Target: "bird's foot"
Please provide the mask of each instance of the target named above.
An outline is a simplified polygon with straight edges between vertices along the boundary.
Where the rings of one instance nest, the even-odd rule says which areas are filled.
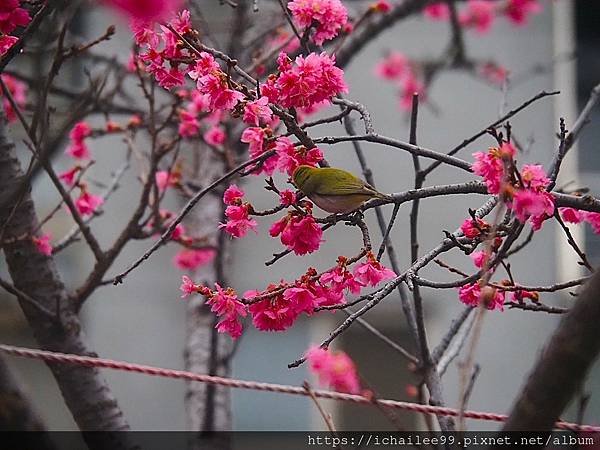
[[[349,214],[349,217],[347,223],[349,225],[356,225],[364,219],[364,215],[362,211],[358,210],[354,212]]]

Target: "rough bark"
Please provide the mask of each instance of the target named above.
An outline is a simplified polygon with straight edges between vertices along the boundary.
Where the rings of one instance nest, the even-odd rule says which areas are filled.
[[[198,373],[222,376],[230,376],[230,364],[228,355],[232,352],[232,341],[229,336],[217,333],[215,327],[216,317],[204,303],[204,299],[199,296],[195,296],[188,302],[186,327],[187,333],[185,352],[186,369]],[[187,386],[186,403],[189,430],[205,433],[200,441],[213,449],[229,449],[229,443],[224,436],[213,436],[215,440],[206,441],[208,432],[231,430],[231,398],[229,389],[190,381]],[[203,199],[202,204],[197,207],[187,224],[187,229],[195,236],[213,236],[211,243],[217,247],[217,255],[213,263],[202,268],[197,281],[211,287],[217,282],[225,286],[223,267],[226,262],[226,241],[221,233],[215,233],[216,228],[223,219],[222,191],[216,191]],[[207,149],[199,163],[197,178],[204,185],[221,176],[225,168],[222,158]]]
[[[60,321],[52,320],[28,303],[20,300],[20,304],[38,343],[43,349],[82,355],[94,355],[85,345],[81,324],[68,299],[68,295],[53,259],[40,253],[29,237],[39,224],[29,189],[17,204],[9,204],[0,210],[0,225],[5,226],[3,251],[14,286],[35,300],[48,310],[60,311]],[[75,421],[81,430],[100,431],[120,431],[129,429],[115,398],[97,369],[66,365],[48,364]],[[0,205],[3,197],[10,196],[24,176],[14,145],[7,136],[4,117],[0,114]],[[115,441],[113,448],[131,448],[124,435]]]
[[[600,334],[597,327],[600,322],[600,272],[597,272],[587,284],[571,309],[563,318],[540,357],[513,407],[508,420],[503,427],[503,431],[550,431],[564,409],[582,384],[589,369],[600,352]]]

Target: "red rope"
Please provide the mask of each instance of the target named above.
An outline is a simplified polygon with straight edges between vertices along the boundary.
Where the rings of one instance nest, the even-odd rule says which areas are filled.
[[[15,356],[42,360],[52,363],[72,364],[81,366],[106,368],[168,378],[183,379],[228,387],[306,396],[310,394],[302,387],[260,382],[240,380],[194,373],[186,371],[162,368],[95,357],[84,356],[32,349],[0,344],[0,352]],[[458,417],[460,413],[458,409],[384,399],[376,399],[379,404],[387,407],[427,414]],[[313,390],[315,397],[365,404],[370,404],[374,401],[363,396],[322,390]],[[466,418],[490,421],[505,422],[508,416],[501,414],[473,411],[466,410],[462,415]],[[563,421],[559,421],[554,426],[559,429],[584,432],[593,432],[600,433],[600,426],[582,425]]]

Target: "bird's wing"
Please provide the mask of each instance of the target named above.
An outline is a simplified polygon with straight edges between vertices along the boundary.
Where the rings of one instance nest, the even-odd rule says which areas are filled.
[[[322,168],[317,174],[314,181],[314,192],[319,195],[340,195],[363,194],[375,196],[378,194],[376,190],[363,181],[348,172],[338,169]]]

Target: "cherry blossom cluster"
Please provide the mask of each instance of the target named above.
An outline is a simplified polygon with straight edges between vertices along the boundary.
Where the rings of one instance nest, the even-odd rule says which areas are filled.
[[[194,284],[189,277],[184,276],[180,288],[184,298],[194,293],[199,293],[205,296],[213,311],[220,317],[219,311],[229,311],[227,317],[217,325],[218,331],[228,333],[234,338],[241,336],[240,318],[250,314],[254,327],[262,331],[284,331],[290,328],[301,314],[313,315],[316,308],[327,306],[342,305],[346,303],[345,293],[360,294],[363,288],[377,285],[381,282],[396,277],[395,273],[383,265],[369,251],[364,262],[355,265],[354,269],[350,272],[348,259],[340,256],[335,267],[321,274],[311,267],[302,277],[292,283],[282,281],[278,284],[271,284],[263,291],[246,291],[241,300],[232,288],[222,289],[218,285],[212,290],[204,286]]]
[[[475,307],[482,304],[488,309],[492,310],[496,309],[502,311],[504,307],[506,299],[506,291],[497,286],[484,285],[481,281],[469,283],[459,288],[459,300],[467,305]],[[466,237],[476,240],[483,241],[492,238],[488,235],[491,232],[492,226],[482,219],[476,218],[465,219],[460,228]],[[503,240],[496,235],[493,239],[490,250],[490,254],[483,250],[474,251],[469,255],[475,267],[479,269],[487,269],[489,260],[495,256],[500,248]],[[512,293],[511,302],[523,303],[525,299],[529,299],[534,302],[538,302],[539,296],[538,292],[523,290],[514,290]],[[509,280],[502,280],[500,284],[503,286],[511,286],[514,284]]]
[[[297,255],[304,255],[318,250],[322,241],[322,230],[311,214],[304,215],[295,211],[291,211],[284,217],[272,224],[269,230],[269,234],[273,237],[280,237],[281,243],[291,250]]]
[[[555,198],[548,190],[550,181],[541,165],[535,164],[525,164],[518,170],[515,160],[516,149],[512,143],[505,142],[498,147],[492,147],[486,152],[477,152],[473,154],[475,161],[472,166],[473,173],[482,177],[490,194],[499,195],[508,208],[521,223],[529,222],[534,232],[540,230],[544,222],[555,215]],[[500,287],[486,285],[482,286],[477,282],[464,285],[459,290],[459,298],[463,303],[474,306],[482,303],[489,309],[497,309],[502,310],[505,303],[505,293]],[[574,223],[588,222],[596,233],[600,233],[600,213],[581,211],[571,208],[560,208],[559,213],[565,222]],[[488,240],[492,226],[482,219],[470,218],[462,223],[461,230],[465,237],[482,241]],[[501,237],[495,236],[489,254],[481,250],[470,253],[471,258],[476,268],[487,270],[488,260],[494,257],[502,242]],[[522,290],[513,290],[511,302],[522,302],[527,299],[537,302],[539,298],[539,293]],[[511,286],[511,281],[503,280],[500,285]]]
[[[251,158],[256,158],[268,151],[273,150],[274,154],[260,163],[252,173],[256,175],[263,173],[271,176],[276,170],[291,176],[294,170],[300,165],[305,165],[316,166],[323,158],[323,152],[317,147],[309,149],[301,145],[297,146],[287,137],[283,136],[273,139],[271,128],[249,127],[242,132],[241,141],[249,145],[249,154]]]
[[[255,220],[250,218],[250,214],[252,207],[249,203],[243,201],[244,192],[235,185],[230,185],[224,194],[223,199],[226,206],[225,214],[228,219],[226,223],[218,225],[224,229],[227,233],[234,237],[239,238],[245,236],[249,230],[256,230],[258,224]]]
[[[173,263],[175,267],[183,271],[194,271],[211,262],[216,257],[216,252],[214,248],[204,247],[196,247],[197,240],[187,234],[186,228],[183,223],[178,223],[169,237],[171,241],[181,244],[181,248],[173,258]],[[176,164],[168,170],[160,170],[155,173],[155,180],[160,196],[164,195],[168,189],[173,189],[178,190],[182,188],[181,180],[183,175],[180,164]],[[147,224],[146,228],[150,235],[158,236],[164,230],[168,228],[175,217],[174,212],[164,209],[160,209],[157,223],[153,217]]]
[[[306,354],[306,358],[309,364],[310,370],[317,375],[320,383],[329,387],[336,391],[357,394],[361,393],[360,383],[355,364],[347,354],[341,351],[334,352],[327,349],[320,348],[315,346],[310,348]]]
[[[65,152],[65,154],[76,161],[75,165],[60,174],[59,177],[68,188],[79,188],[80,194],[75,201],[75,206],[79,214],[83,217],[92,216],[104,202],[104,199],[100,196],[90,192],[87,184],[77,175],[83,170],[82,162],[91,158],[91,154],[85,140],[91,136],[93,131],[90,125],[84,121],[80,121],[74,125],[69,134],[70,142]],[[108,123],[106,130],[110,133],[121,129],[115,123]]]
[[[28,11],[21,7],[21,0],[3,0],[0,6],[0,56],[4,55],[11,48],[18,42],[19,38],[10,34],[19,27],[23,27],[29,24],[31,18]]]
[[[344,79],[344,74],[342,70],[335,66],[335,58],[324,52],[319,54],[311,53],[306,56],[300,55],[293,61],[282,51],[277,59],[279,74],[269,76],[266,84],[262,89],[262,93],[268,97],[271,102],[285,107],[304,108],[309,108],[322,102],[330,100],[335,95],[349,92]]]
[[[179,124],[178,131],[180,136],[187,139],[196,138],[201,134],[206,143],[215,147],[219,147],[223,143],[226,136],[220,124],[222,117],[222,112],[218,110],[210,112],[209,101],[208,97],[197,90],[193,90],[179,89],[176,93],[183,102],[184,107],[180,108],[178,114]]]
[[[133,64],[135,68],[136,58],[144,65],[144,70],[153,75],[159,85],[167,90],[184,85],[187,65],[178,61],[183,60],[188,60],[193,57],[190,52],[172,31],[164,25],[160,25],[160,31],[156,31],[156,25],[154,21],[137,18],[131,21],[131,28],[134,34],[135,41],[140,49],[140,54],[134,55]],[[190,14],[188,10],[184,10],[168,23],[180,35],[189,36],[193,32],[190,20]]]
[[[314,33],[312,37],[315,44],[322,45],[325,40],[330,40],[336,37],[340,31],[346,24],[348,20],[347,10],[340,0],[294,0],[289,2],[287,6],[291,12],[295,23],[304,30],[314,27]]]
[[[507,205],[521,222],[529,221],[535,231],[541,229],[543,222],[554,214],[554,197],[547,190],[550,181],[541,165],[533,164],[525,164],[519,172],[513,160],[517,149],[510,143],[504,143],[499,147],[491,147],[487,153],[479,152],[473,154],[476,161],[472,166],[473,172],[483,178],[490,194],[501,194]]]
[[[559,211],[563,220],[569,223],[578,224],[584,222],[588,223],[591,227],[594,233],[600,234],[600,213],[584,211],[577,210],[573,208],[559,208]]]
[[[465,7],[459,13],[459,23],[466,28],[473,28],[478,32],[483,34],[489,32],[496,18],[502,16],[508,19],[512,23],[518,26],[524,25],[528,22],[531,15],[541,12],[543,6],[536,0],[509,0],[497,2],[486,0],[468,0]],[[450,19],[450,12],[446,2],[440,2],[429,5],[424,8],[424,16],[432,20],[439,21],[445,21]]]
[[[399,89],[399,105],[402,110],[410,110],[412,103],[412,98],[414,93],[418,93],[422,101],[425,97],[425,86],[417,76],[415,65],[403,54],[396,51],[392,51],[376,66],[375,71],[376,75],[385,80],[393,82]]]

